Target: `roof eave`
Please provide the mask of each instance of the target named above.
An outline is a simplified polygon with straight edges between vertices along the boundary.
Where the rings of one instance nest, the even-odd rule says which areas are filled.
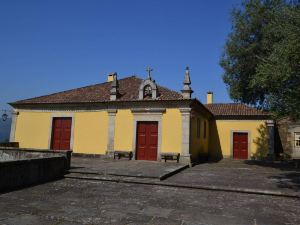
[[[168,100],[138,100],[118,101],[112,101],[92,102],[76,102],[56,103],[20,103],[16,102],[8,103],[10,105],[14,108],[20,108],[18,109],[26,108],[28,109],[33,108],[37,109],[38,108],[48,107],[49,108],[61,106],[64,107],[71,106],[69,107],[76,106],[74,107],[87,106],[99,106],[108,105],[106,106],[113,105],[118,105],[134,103],[134,104],[138,103],[144,103],[148,104],[155,103],[183,103],[186,105],[190,105],[190,104],[192,100],[188,99],[170,99]]]
[[[213,117],[217,120],[267,120],[272,118],[271,115],[216,115]]]

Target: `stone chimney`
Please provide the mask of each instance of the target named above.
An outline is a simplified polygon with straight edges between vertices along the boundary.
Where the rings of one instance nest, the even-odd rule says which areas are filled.
[[[110,78],[110,75],[113,79],[111,84],[110,95],[110,100],[113,101],[117,99],[119,94],[119,86],[117,78],[117,73],[116,73],[109,75]]]
[[[185,75],[183,84],[184,84],[182,92],[181,90],[182,94],[182,95],[184,99],[191,99],[191,94],[192,96],[193,91],[190,86],[191,84],[190,76],[189,67],[186,67]]]
[[[207,104],[213,104],[213,92],[209,91],[208,93],[207,91]]]
[[[110,74],[109,74],[107,78],[107,82],[111,82],[116,78],[114,77],[118,74],[115,72]]]

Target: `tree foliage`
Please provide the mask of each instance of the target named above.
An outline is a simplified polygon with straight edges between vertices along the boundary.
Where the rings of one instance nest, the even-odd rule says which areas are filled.
[[[259,108],[271,110],[277,116],[290,116],[296,118],[300,118],[300,5],[299,1],[289,2],[282,0],[245,0],[240,8],[237,8],[232,11],[232,30],[228,37],[220,63],[224,70],[223,79],[229,90],[231,98],[237,101],[253,105]]]

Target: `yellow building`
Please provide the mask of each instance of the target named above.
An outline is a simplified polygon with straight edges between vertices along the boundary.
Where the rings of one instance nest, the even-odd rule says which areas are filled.
[[[163,154],[180,154],[180,161],[185,162],[196,161],[209,157],[223,157],[248,158],[257,151],[255,141],[259,136],[258,128],[266,122],[268,115],[265,113],[240,104],[212,104],[212,93],[208,93],[208,104],[204,105],[198,100],[191,97],[192,93],[189,69],[187,68],[185,73],[182,92],[177,92],[158,85],[151,77],[150,71],[146,80],[133,76],[117,80],[117,74],[109,74],[107,82],[43,96],[10,103],[14,110],[10,139],[13,143],[18,141],[21,148],[64,150],[72,150],[74,154],[110,155],[117,151],[131,151],[135,160],[160,160]]]
[[[274,124],[272,120],[269,120],[270,117],[268,113],[249,107],[247,105],[236,103],[228,103],[214,104],[209,101],[205,106],[214,115],[214,119],[210,121],[210,156],[217,159],[222,158],[248,159],[259,155],[266,156],[270,153],[273,154],[272,149],[270,149],[269,142],[270,131],[270,127],[273,128]],[[212,93],[208,93],[208,95],[212,95]]]

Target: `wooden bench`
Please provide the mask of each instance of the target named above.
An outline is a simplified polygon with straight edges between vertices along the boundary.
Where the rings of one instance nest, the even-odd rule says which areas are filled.
[[[118,158],[119,159],[123,157],[128,158],[130,160],[132,159],[133,155],[132,151],[114,151],[114,159]]]
[[[2,142],[1,144],[0,142],[0,147],[6,147],[19,148],[19,142]]]
[[[168,153],[161,153],[160,156],[161,154],[161,159],[162,159],[166,160],[164,161],[167,162],[167,160],[176,160],[177,162],[178,163],[179,163],[180,155],[180,153],[176,153],[170,152]]]

